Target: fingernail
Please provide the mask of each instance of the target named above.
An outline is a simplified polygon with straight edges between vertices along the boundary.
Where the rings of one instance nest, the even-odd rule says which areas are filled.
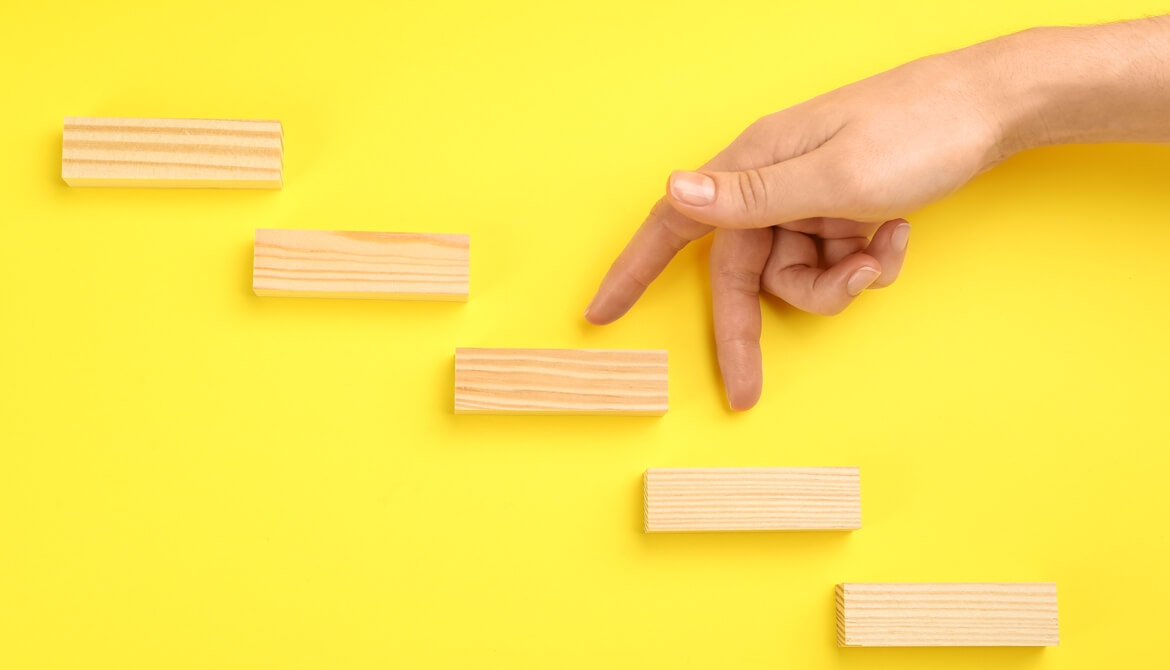
[[[594,305],[596,301],[596,296],[595,296],[588,305],[584,313],[584,318],[588,319],[590,311],[592,310]]]
[[[715,183],[711,178],[704,174],[693,172],[675,171],[671,176],[669,182],[669,189],[672,197],[676,200],[685,204],[695,206],[704,206],[713,202],[715,195]]]
[[[905,222],[896,226],[891,236],[891,245],[895,252],[901,253],[905,251],[908,245],[908,240],[911,229],[911,224]]]
[[[857,296],[874,282],[882,274],[877,270],[871,267],[862,267],[853,273],[849,279],[847,285],[847,291],[852,296]]]

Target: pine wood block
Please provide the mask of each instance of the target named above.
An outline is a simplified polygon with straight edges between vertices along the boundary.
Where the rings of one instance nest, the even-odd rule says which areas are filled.
[[[273,120],[237,120],[65,117],[61,176],[72,187],[142,187],[280,189],[282,185],[283,161],[283,136],[281,122]]]
[[[902,646],[1050,646],[1059,644],[1056,583],[844,583],[836,586],[837,629],[838,645],[849,647]]]
[[[663,415],[668,409],[667,350],[519,349],[458,348],[455,357],[455,381],[454,410],[456,414],[540,414]]]
[[[738,468],[657,468],[645,470],[644,479],[644,532],[832,530],[848,530],[861,528],[860,475],[858,467],[742,467]]]
[[[255,235],[253,266],[253,291],[260,296],[396,299],[410,300],[466,301],[469,293],[469,236],[462,234],[450,234],[257,229]]]

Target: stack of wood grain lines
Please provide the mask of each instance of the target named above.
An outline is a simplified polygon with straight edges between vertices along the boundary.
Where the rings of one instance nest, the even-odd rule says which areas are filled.
[[[843,647],[866,646],[1047,646],[1059,643],[1056,588],[1055,583],[843,583],[836,586],[836,605],[838,645]]]
[[[63,126],[62,177],[70,186],[279,189],[283,187],[284,137],[280,121],[67,117]],[[470,292],[470,243],[468,235],[443,233],[257,229],[253,243],[253,292],[266,297],[466,301]],[[457,348],[454,357],[454,414],[661,416],[668,410],[668,354],[666,350]],[[862,528],[860,469],[856,467],[734,467],[726,468],[650,468],[644,472],[644,532],[648,534],[709,532],[850,531]],[[1045,646],[1059,643],[1056,591],[1054,583],[849,583],[836,585],[837,641],[841,647],[906,646]]]
[[[652,416],[665,414],[668,408],[667,352],[663,350],[502,349],[458,348],[455,355],[455,380],[454,411],[458,414],[597,414]]]
[[[647,469],[644,475],[644,532],[810,530],[850,530],[861,528],[860,470],[855,467],[758,467],[754,468],[667,468]]]
[[[469,239],[467,235],[453,234],[259,229],[255,231],[253,262],[253,291],[259,296],[389,299],[414,300],[467,301],[469,293]]]
[[[283,183],[283,130],[280,121],[66,117],[64,125],[62,167],[62,177],[71,186],[101,186],[239,188],[280,189]]]

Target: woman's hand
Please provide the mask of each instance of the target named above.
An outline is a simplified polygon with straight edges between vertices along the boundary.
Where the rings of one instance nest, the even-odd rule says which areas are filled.
[[[757,403],[762,385],[760,289],[811,313],[836,314],[867,288],[885,287],[896,279],[904,260],[910,225],[897,218],[951,192],[1012,153],[1035,146],[1075,142],[1170,142],[1170,15],[1113,24],[1068,28],[1037,28],[913,62],[760,119],[698,171],[672,173],[666,192],[606,275],[585,316],[589,321],[604,325],[622,316],[682,247],[716,229],[710,257],[717,352],[731,408],[746,409]]]
[[[910,225],[899,217],[950,193],[1003,158],[1005,126],[996,108],[993,78],[982,76],[994,54],[990,48],[980,44],[970,49],[921,59],[760,119],[698,171],[672,173],[665,197],[659,201],[610,269],[585,315],[592,324],[609,324],[626,313],[681,248],[715,229],[710,258],[715,337],[718,357],[731,409],[749,409],[759,400],[762,382],[760,291],[766,291],[803,310],[826,315],[839,313],[865,289],[888,286],[897,278],[905,257]]]

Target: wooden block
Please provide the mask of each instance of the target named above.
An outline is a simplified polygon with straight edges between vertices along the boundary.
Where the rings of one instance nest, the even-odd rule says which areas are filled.
[[[1056,583],[843,583],[836,586],[838,646],[1049,646],[1059,644]]]
[[[469,291],[469,236],[461,234],[447,234],[256,229],[253,265],[253,290],[262,296],[393,299],[410,300],[467,301]]]
[[[860,476],[858,467],[747,467],[743,468],[658,468],[646,470],[644,477],[644,532],[827,530],[848,530],[861,528]]]
[[[283,157],[283,138],[281,122],[273,120],[226,120],[66,117],[64,122],[62,176],[70,186],[93,187],[148,187],[278,189],[282,187]]]
[[[458,348],[455,357],[455,386],[454,409],[456,414],[582,414],[663,415],[668,409],[667,352],[662,350],[515,349]]]

